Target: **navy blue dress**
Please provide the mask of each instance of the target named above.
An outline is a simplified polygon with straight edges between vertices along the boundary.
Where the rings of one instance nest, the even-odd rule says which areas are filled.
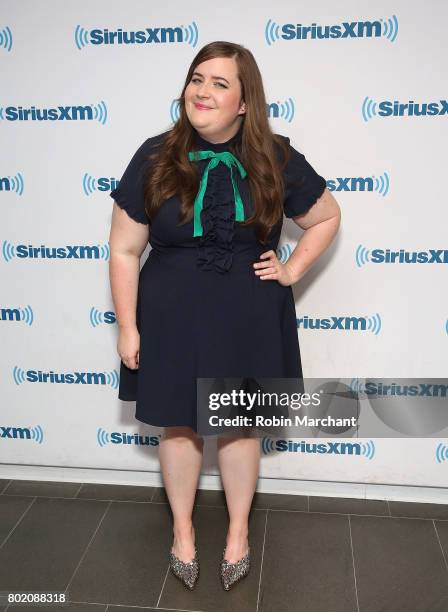
[[[273,377],[296,378],[303,377],[296,322],[295,303],[291,286],[284,287],[276,280],[261,280],[255,273],[253,265],[264,251],[277,250],[283,219],[272,232],[269,245],[260,245],[251,226],[244,228],[235,219],[235,203],[229,167],[222,163],[210,170],[201,215],[203,236],[193,237],[193,222],[177,226],[180,199],[176,196],[165,201],[151,223],[145,212],[142,179],[147,162],[145,158],[161,141],[164,134],[146,139],[133,156],[118,185],[109,195],[136,221],[149,225],[149,242],[152,247],[139,275],[136,321],[140,336],[139,369],[131,370],[121,362],[120,369],[119,400],[136,401],[135,419],[154,426],[189,426],[197,432],[196,379],[200,377]],[[290,145],[292,154],[285,171],[286,190],[284,204],[285,217],[292,217],[305,213],[322,194],[327,181],[316,172],[303,155]],[[227,151],[230,143],[242,137],[242,125],[237,134],[226,143],[212,144],[195,132],[195,143],[198,150]],[[233,167],[247,218],[254,212],[246,178],[242,179]],[[210,159],[191,162],[200,165],[200,176]]]

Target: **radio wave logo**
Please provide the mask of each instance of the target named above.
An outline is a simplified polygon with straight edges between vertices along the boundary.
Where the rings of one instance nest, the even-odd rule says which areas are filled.
[[[104,447],[106,445],[110,443],[109,434],[107,431],[101,428],[98,428],[97,433],[97,441],[100,447]]]
[[[272,438],[264,437],[261,440],[261,445],[262,451],[264,454],[268,454],[275,451],[275,446],[274,442]]]
[[[170,114],[171,120],[174,124],[178,121],[180,116],[179,105],[178,99],[174,99],[176,100],[173,100],[170,106]]]
[[[10,28],[7,26],[1,29],[0,30],[0,48],[2,48],[10,52],[12,48],[12,34]]]
[[[391,42],[395,42],[398,34],[398,19],[394,14],[393,16],[383,21],[383,36]]]
[[[124,30],[120,28],[111,31],[106,28],[89,30],[83,27],[78,24],[75,28],[74,35],[74,41],[79,51],[89,44],[96,46],[101,45],[129,44],[170,43],[180,43],[184,42],[195,48],[198,42],[198,28],[195,21],[190,24],[183,26],[147,28],[141,30],[133,31]]]
[[[19,195],[23,195],[24,186],[24,182],[23,177],[21,173],[17,173],[15,176],[9,177],[0,178],[0,191],[3,191],[3,184],[6,183],[6,187],[5,191],[13,191]]]
[[[281,263],[285,263],[288,259],[290,256],[292,252],[291,246],[287,242],[286,244],[280,247],[276,250],[276,254]]]
[[[279,118],[284,119],[288,122],[291,123],[294,117],[295,111],[294,102],[292,98],[288,98],[285,102],[280,102],[268,104],[268,116],[271,118]]]
[[[20,368],[16,366],[13,369],[13,378],[16,385],[19,385],[25,382],[26,382],[26,375],[25,371],[21,368]]]
[[[92,193],[97,190],[96,183],[96,179],[87,173],[84,173],[83,182],[82,180],[84,193],[88,196]]]
[[[96,327],[101,324],[104,323],[103,314],[103,313],[94,307],[92,307],[90,311],[90,322],[93,327]]]
[[[373,315],[368,317],[367,319],[368,323],[368,328],[367,326],[368,331],[371,331],[374,335],[378,335],[380,333],[381,329],[381,319],[380,314],[376,313]]]
[[[34,323],[34,318],[33,311],[30,305],[27,305],[26,307],[22,309],[22,308],[19,309],[21,320],[23,321],[30,326]]]
[[[370,261],[370,250],[365,248],[363,245],[358,245],[358,246],[355,253],[355,260],[358,267],[361,267]]]
[[[373,441],[369,440],[368,442],[362,442],[361,445],[361,454],[368,459],[371,460],[374,458],[375,454],[375,446]]]
[[[279,33],[280,29],[280,25],[269,19],[265,27],[265,39],[268,45],[270,46],[276,41],[280,39],[280,35]]]
[[[40,444],[42,444],[43,440],[43,431],[40,425],[30,428],[31,435],[31,439]]]
[[[94,119],[96,120],[103,125],[106,123],[107,117],[107,107],[104,101],[102,100],[97,104],[92,106],[94,113]]]
[[[354,395],[364,395],[365,393],[365,387],[364,385],[359,378],[353,378],[350,383],[349,386],[350,390],[352,391]]]
[[[198,28],[196,22],[192,22],[192,23],[185,27],[183,27],[184,37],[184,42],[191,45],[192,47],[196,47],[198,42]]]
[[[75,29],[74,37],[76,46],[80,50],[89,43],[89,35],[88,30],[79,25],[77,25]]]
[[[378,177],[373,176],[374,182],[375,180],[375,185],[374,190],[384,197],[389,193],[390,182],[388,173],[386,172]]]
[[[326,39],[383,37],[387,39],[391,42],[395,42],[398,34],[398,18],[394,15],[388,18],[371,21],[366,21],[344,22],[340,24],[324,25],[319,25],[314,22],[310,25],[288,23],[280,25],[271,19],[267,21],[264,32],[265,40],[269,46],[281,38],[285,40],[305,40]]]
[[[362,103],[362,116],[365,122],[369,121],[369,120],[377,115],[377,102],[366,96]]]
[[[87,245],[67,245],[63,247],[47,247],[43,245],[36,247],[20,244],[16,246],[4,239],[2,246],[2,256],[7,263],[16,257],[22,259],[101,259],[108,260],[110,255],[109,243],[95,245],[91,246]]]
[[[8,263],[14,256],[15,258],[15,247],[10,242],[5,240],[2,246],[2,251],[3,257]]]
[[[442,442],[437,445],[436,450],[436,460],[439,464],[443,462],[448,461],[448,445]]]
[[[31,326],[34,321],[33,309],[28,305],[23,308],[0,308],[0,321],[22,321]]]

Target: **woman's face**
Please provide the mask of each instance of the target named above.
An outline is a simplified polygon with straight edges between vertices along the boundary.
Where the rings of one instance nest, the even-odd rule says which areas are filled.
[[[208,60],[198,65],[193,72],[191,80],[185,89],[185,106],[187,115],[191,124],[205,139],[215,143],[224,142],[233,136],[238,130],[242,120],[240,116],[245,113],[245,106],[241,99],[241,86],[237,74],[237,65],[234,58],[219,57]]]

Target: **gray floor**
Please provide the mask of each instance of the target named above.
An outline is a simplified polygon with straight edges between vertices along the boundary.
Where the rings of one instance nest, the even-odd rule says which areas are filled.
[[[168,551],[172,543],[171,516],[164,490],[160,488],[13,480],[0,480],[0,591],[66,591],[70,606],[39,606],[40,612],[55,610],[135,612],[136,608],[217,612],[223,610],[274,612],[352,612],[448,612],[448,505],[264,494],[256,494],[251,512],[249,541],[253,555],[250,575],[228,592],[222,589],[218,574],[227,526],[227,514],[223,492],[198,491],[193,515],[200,562],[200,577],[195,590],[189,593],[168,570]]]

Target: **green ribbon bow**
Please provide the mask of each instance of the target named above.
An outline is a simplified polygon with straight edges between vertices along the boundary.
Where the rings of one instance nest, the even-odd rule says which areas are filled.
[[[201,180],[199,190],[194,203],[194,230],[193,237],[202,236],[203,232],[200,216],[203,206],[203,198],[207,187],[209,171],[214,168],[221,162],[228,166],[231,172],[231,178],[233,187],[235,203],[235,221],[244,221],[244,206],[236,183],[233,174],[233,166],[236,166],[243,180],[248,174],[238,159],[231,153],[227,151],[217,153],[210,150],[204,150],[202,151],[193,151],[188,153],[189,161],[195,161],[212,158],[204,171]]]

